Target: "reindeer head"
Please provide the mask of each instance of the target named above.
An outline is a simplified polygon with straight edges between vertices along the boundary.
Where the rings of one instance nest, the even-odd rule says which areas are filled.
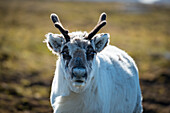
[[[96,55],[104,49],[107,44],[109,40],[109,34],[105,34],[103,33],[99,34],[95,34],[105,25],[106,25],[106,14],[102,13],[99,19],[98,23],[95,27],[90,33],[84,32],[85,33],[80,32],[76,32],[68,33],[68,30],[64,29],[57,15],[55,14],[51,14],[51,18],[56,28],[58,28],[61,33],[62,34],[55,34],[49,33],[45,36],[48,38],[44,41],[46,42],[48,47],[53,53],[58,55],[61,64],[62,70],[59,70],[64,72],[64,77],[67,81],[68,84],[69,82],[69,86],[72,91],[77,92],[83,91],[87,88],[95,74],[96,64]]]

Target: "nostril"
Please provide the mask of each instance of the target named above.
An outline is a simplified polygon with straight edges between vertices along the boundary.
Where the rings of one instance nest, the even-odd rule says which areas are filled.
[[[72,72],[72,76],[79,77],[85,77],[86,75],[86,69],[81,67],[75,67],[77,68],[73,68]]]
[[[87,79],[87,73],[86,73],[81,77],[85,77],[83,78]]]
[[[71,78],[76,77],[76,75],[72,72]]]

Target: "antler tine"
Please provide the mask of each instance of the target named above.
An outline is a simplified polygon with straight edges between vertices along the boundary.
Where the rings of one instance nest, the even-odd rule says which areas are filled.
[[[88,38],[90,41],[92,37],[96,34],[97,34],[98,31],[105,25],[106,25],[106,21],[102,21],[102,22],[95,26],[95,28],[89,33]]]
[[[106,20],[106,13],[104,12],[100,15],[99,19],[98,24],[102,21]]]
[[[59,22],[60,23],[59,17],[54,13],[53,12],[50,16],[51,20],[52,18],[53,23]]]
[[[102,13],[100,16],[98,23],[94,28],[89,34],[87,38],[89,40],[91,40],[94,35],[104,26],[106,25],[106,13]]]
[[[64,29],[64,28],[61,23],[58,16],[56,14],[52,13],[51,16],[50,16],[52,20],[55,25],[55,27],[59,29],[59,30],[63,35],[65,38],[66,42],[70,41],[70,36],[68,34],[68,30]]]

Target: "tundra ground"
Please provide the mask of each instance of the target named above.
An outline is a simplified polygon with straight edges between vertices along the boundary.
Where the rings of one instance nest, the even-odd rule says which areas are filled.
[[[49,100],[50,88],[55,68],[55,62],[57,57],[51,54],[42,42],[45,38],[44,35],[49,32],[59,33],[57,29],[53,25],[49,17],[52,12],[58,14],[64,26],[71,31],[89,31],[96,25],[98,17],[102,12],[106,12],[108,16],[107,20],[108,22],[106,26],[100,31],[110,33],[111,39],[110,43],[126,51],[129,55],[133,57],[138,66],[140,74],[140,81],[142,90],[143,98],[144,113],[170,113],[170,43],[170,6],[149,5],[135,4],[106,3],[84,2],[61,2],[42,0],[1,0],[0,3],[0,75],[0,113],[48,113],[52,112]]]

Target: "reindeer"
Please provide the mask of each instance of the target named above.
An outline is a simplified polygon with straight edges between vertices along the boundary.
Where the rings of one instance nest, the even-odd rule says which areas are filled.
[[[106,25],[106,13],[102,13],[99,19],[98,23],[95,27],[90,33],[84,32],[75,32],[69,33],[62,25],[57,15],[55,14],[51,14],[51,18],[55,26],[62,34],[56,34],[50,33],[46,34],[46,39],[45,41],[49,50],[58,55],[58,59],[56,63],[56,67],[55,74],[53,79],[50,98],[54,113],[142,113],[142,99],[137,67],[133,59],[126,53],[118,48],[114,46],[109,45],[109,34],[103,33],[97,34],[102,27]]]

